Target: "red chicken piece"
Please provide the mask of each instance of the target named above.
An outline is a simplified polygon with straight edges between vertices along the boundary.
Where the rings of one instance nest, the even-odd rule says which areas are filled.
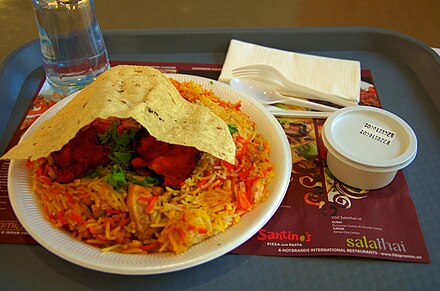
[[[82,130],[60,150],[51,154],[55,164],[54,170],[57,175],[56,181],[62,183],[69,183],[76,179],[84,177],[86,173],[100,165],[104,165],[108,163],[109,150],[99,143],[97,135],[104,132],[107,127],[111,124],[106,122],[101,122],[98,120]]]
[[[160,141],[147,133],[142,133],[139,141],[136,145],[136,151],[140,157],[134,158],[131,164],[137,171],[141,170],[145,166],[152,170],[156,173],[164,177],[164,181],[163,186],[167,186],[177,188],[189,177],[194,170],[200,157],[200,151],[193,147],[170,144]]]

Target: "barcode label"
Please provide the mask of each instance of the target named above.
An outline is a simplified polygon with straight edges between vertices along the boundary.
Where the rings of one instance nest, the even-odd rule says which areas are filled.
[[[369,122],[365,122],[362,127],[360,131],[360,134],[371,139],[384,144],[389,146],[396,135],[396,133],[390,130],[385,129],[382,127],[373,124]]]

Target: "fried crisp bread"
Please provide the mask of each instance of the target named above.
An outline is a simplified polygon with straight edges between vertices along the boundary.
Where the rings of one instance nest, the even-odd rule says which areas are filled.
[[[145,66],[135,66],[121,65],[109,69],[81,91],[67,104],[51,118],[45,122],[4,155],[1,159],[26,159],[35,160],[42,157],[46,157],[51,153],[59,150],[73,138],[79,130],[97,118],[105,119],[110,117],[125,118],[133,118],[149,131],[152,136],[161,141],[168,143],[194,147],[201,151],[209,153],[232,164],[235,162],[235,145],[226,123],[207,108],[202,105],[191,103],[184,99],[165,75],[153,68]]]

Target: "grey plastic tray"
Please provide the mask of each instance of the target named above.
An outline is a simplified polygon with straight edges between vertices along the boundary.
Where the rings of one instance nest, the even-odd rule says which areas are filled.
[[[417,159],[404,171],[432,261],[430,264],[422,264],[340,257],[272,257],[235,255],[229,254],[197,267],[177,272],[151,276],[122,276],[96,272],[72,264],[61,259],[39,246],[0,244],[0,290],[37,289],[91,290],[100,289],[198,289],[202,290],[213,289],[386,289],[440,289],[439,199],[440,153],[440,57],[426,45],[412,38],[390,31],[366,28],[315,28],[311,29],[200,30],[168,30],[112,31],[104,32],[105,40],[112,60],[202,63],[219,64],[223,62],[230,40],[234,38],[280,49],[331,57],[359,60],[363,68],[371,71],[384,108],[405,119],[414,129],[418,137],[419,147]],[[33,41],[18,49],[9,56],[0,67],[0,131],[1,135],[0,152],[3,152],[43,75],[38,42]]]

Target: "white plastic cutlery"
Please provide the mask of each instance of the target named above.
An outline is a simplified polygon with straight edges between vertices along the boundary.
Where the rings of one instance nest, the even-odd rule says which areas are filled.
[[[309,101],[304,99],[292,97],[285,97],[278,93],[275,89],[268,85],[264,83],[255,80],[242,78],[233,78],[230,82],[231,87],[239,91],[255,98],[261,103],[265,105],[269,105],[278,103],[282,103],[292,105],[304,107],[317,110],[322,111],[332,112],[337,110],[338,108],[333,107]]]
[[[289,80],[280,72],[272,66],[259,64],[260,65],[250,65],[234,69],[232,71],[233,76],[243,78],[256,79],[276,85],[280,92],[286,95],[292,95],[305,98],[326,101],[342,106],[351,106],[359,104],[354,100],[349,100],[311,89],[295,83]]]
[[[324,119],[329,117],[333,112],[321,112],[315,111],[295,110],[285,110],[272,106],[268,106],[267,108],[274,116],[283,117],[307,118],[315,118],[319,119],[324,118]]]

